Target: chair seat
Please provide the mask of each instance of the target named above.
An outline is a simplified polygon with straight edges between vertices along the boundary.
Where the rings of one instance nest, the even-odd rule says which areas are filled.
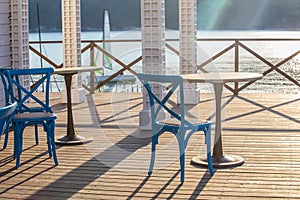
[[[51,118],[55,119],[58,117],[53,113],[37,112],[34,112],[30,113],[23,113],[15,114],[14,116],[14,120],[25,120],[23,119],[30,120],[35,120],[37,119],[42,120],[53,119]]]
[[[158,124],[165,125],[179,126],[181,125],[181,121],[177,120],[179,119],[173,118],[168,118],[170,119],[166,119],[158,121]],[[197,118],[192,118],[187,120],[194,125],[202,125],[207,124],[210,122],[206,120],[195,119]]]

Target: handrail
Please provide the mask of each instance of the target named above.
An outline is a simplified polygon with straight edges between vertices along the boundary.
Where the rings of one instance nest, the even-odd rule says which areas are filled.
[[[300,88],[300,83],[279,68],[286,63],[300,54],[300,49],[278,63],[277,64],[273,64],[254,50],[247,46],[242,42],[249,41],[262,41],[266,42],[269,41],[273,42],[278,41],[296,41],[300,42],[300,38],[198,38],[197,41],[199,42],[204,41],[225,42],[223,41],[233,42],[233,43],[222,49],[212,56],[200,64],[197,65],[197,70],[206,73],[209,71],[205,69],[206,66],[226,53],[234,48],[234,71],[239,71],[239,64],[240,60],[239,55],[239,50],[240,48],[244,50],[252,55],[259,60],[266,64],[269,68],[261,74],[265,76],[274,71],[275,71]],[[84,44],[88,43],[81,51],[82,53],[90,51],[90,65],[93,65],[94,59],[94,54],[95,48],[103,54],[108,56],[123,68],[113,74],[105,80],[98,83],[95,87],[94,78],[94,72],[91,72],[90,87],[83,85],[83,87],[92,93],[103,86],[111,81],[112,79],[121,74],[126,70],[130,72],[136,76],[136,72],[131,68],[137,63],[142,60],[142,55],[136,58],[128,64],[126,64],[121,60],[105,50],[96,43],[103,43],[103,40],[82,40],[81,43]],[[40,57],[45,61],[55,68],[59,68],[63,67],[63,64],[57,64],[49,58],[31,46],[33,44],[39,44],[39,41],[29,41],[30,49],[33,53]],[[226,85],[225,86],[228,90],[235,94],[237,94],[256,81],[252,81],[246,83],[240,87],[236,82],[233,87]],[[174,47],[169,43],[174,42],[179,42],[179,39],[166,39],[166,47],[172,52],[179,56],[180,52]],[[115,43],[130,42],[142,42],[142,39],[115,39],[113,40],[105,40],[105,42]],[[62,41],[42,41],[41,44],[53,44],[62,43]]]

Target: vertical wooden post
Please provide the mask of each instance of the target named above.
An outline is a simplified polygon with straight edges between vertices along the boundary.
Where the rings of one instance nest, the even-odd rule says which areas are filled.
[[[95,85],[95,72],[93,71],[91,72],[90,73],[90,94],[94,94],[95,90],[94,91]],[[90,66],[94,66],[95,65],[94,52],[95,42],[91,42],[90,53]]]
[[[235,72],[238,72],[239,70],[239,41],[237,40],[235,40],[235,49],[234,60]],[[238,92],[238,82],[235,82],[234,85],[234,94],[236,95],[238,94],[237,90]]]

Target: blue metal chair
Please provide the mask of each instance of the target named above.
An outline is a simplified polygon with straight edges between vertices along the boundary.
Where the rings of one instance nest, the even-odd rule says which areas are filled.
[[[5,105],[7,105],[11,104],[10,92],[8,91],[10,90],[9,85],[7,78],[4,74],[5,71],[8,70],[12,70],[12,68],[0,68],[0,74],[2,81],[4,90],[5,100]],[[3,149],[5,149],[7,147],[9,135],[9,127],[7,127],[5,137],[4,143],[3,145]],[[35,124],[35,138],[36,144],[37,146],[39,142],[38,137],[38,124]],[[27,111],[30,112],[32,112],[39,111],[39,110],[35,108],[31,108],[27,107]],[[13,98],[17,101],[19,101],[19,94],[18,92],[18,97],[13,96]],[[18,78],[17,81],[19,81]]]
[[[1,67],[0,74],[0,75],[2,82],[5,100],[5,106],[11,105],[11,104],[8,92],[8,84],[6,78],[3,73],[4,71],[4,69],[3,71]],[[7,121],[7,125],[5,126],[5,130],[3,130],[2,135],[5,131],[5,137],[3,147],[3,149],[6,149],[8,143],[9,131],[9,125],[11,121],[9,121],[11,120]]]
[[[13,118],[12,121],[14,129],[14,158],[16,158],[16,167],[18,168],[20,165],[20,156],[22,152],[23,140],[23,131],[27,126],[31,125],[35,125],[36,135],[37,139],[37,125],[42,125],[44,130],[47,135],[48,152],[50,157],[54,156],[53,157],[55,165],[58,165],[58,162],[56,154],[55,138],[54,133],[55,125],[55,121],[57,117],[52,111],[49,101],[50,78],[53,72],[54,72],[53,68],[36,68],[32,69],[15,69],[3,71],[8,81],[8,92],[12,102],[17,102],[18,104],[16,111],[16,113]],[[20,81],[21,79],[28,80],[28,76],[38,76],[42,77],[31,87],[27,86],[23,86]],[[43,96],[37,96],[33,94],[41,87],[43,87]],[[33,105],[34,103],[34,107],[29,107],[29,105]]]
[[[1,137],[3,133],[7,131],[12,117],[14,113],[17,106],[17,104],[16,102],[14,103],[0,108],[0,137]]]
[[[182,184],[184,181],[185,163],[185,150],[187,146],[189,140],[193,133],[200,131],[203,131],[205,136],[205,142],[207,146],[207,153],[208,167],[211,174],[215,173],[214,172],[211,155],[211,123],[208,121],[203,121],[197,120],[197,123],[192,123],[186,119],[185,114],[184,96],[183,87],[183,80],[181,76],[171,75],[161,75],[145,74],[139,73],[138,76],[148,93],[150,102],[152,132],[152,149],[151,160],[148,173],[151,176],[155,159],[156,146],[158,143],[158,139],[161,134],[165,132],[169,132],[173,133],[176,137],[178,142],[179,148],[180,158],[181,180]],[[174,111],[166,104],[174,92],[179,87],[180,97],[180,111],[178,114]],[[153,89],[153,83],[158,84],[172,84],[172,86],[161,99],[158,95],[156,95]],[[172,118],[160,120],[159,118],[159,113],[164,111],[170,114]]]

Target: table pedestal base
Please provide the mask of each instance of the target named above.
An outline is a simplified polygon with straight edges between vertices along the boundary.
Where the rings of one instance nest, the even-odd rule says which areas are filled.
[[[230,168],[242,165],[244,163],[244,159],[242,157],[234,155],[225,155],[220,158],[221,159],[217,159],[213,157],[212,156],[213,166],[215,168]],[[197,156],[193,158],[192,157],[191,163],[197,165],[204,166],[202,167],[206,167],[208,166],[206,157],[204,160],[201,156]]]
[[[71,140],[66,136],[64,136],[60,138],[55,141],[56,144],[65,145],[74,145],[87,143],[92,141],[94,139],[92,138],[86,138],[82,136],[77,135],[72,139]]]

